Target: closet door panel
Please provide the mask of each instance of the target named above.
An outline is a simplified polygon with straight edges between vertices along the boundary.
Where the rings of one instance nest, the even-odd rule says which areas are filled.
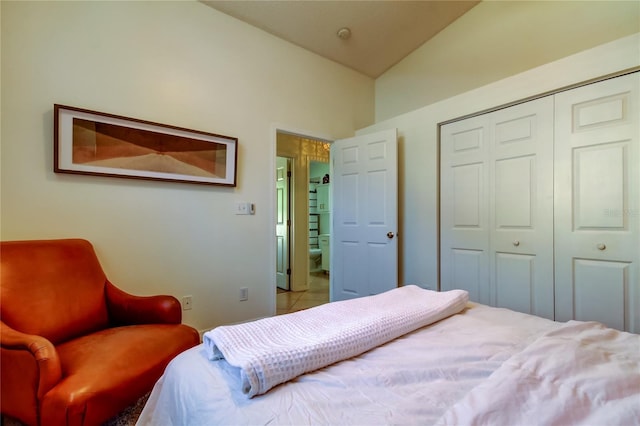
[[[610,326],[633,332],[640,332],[640,279],[639,275],[640,249],[640,134],[639,118],[640,73],[635,73],[556,94],[555,171],[555,204],[556,210],[555,233],[556,270],[555,277],[556,319],[562,321],[573,319],[592,319],[601,321]]]
[[[448,290],[458,288],[469,291],[471,300],[486,304],[490,304],[488,262],[488,236],[489,230],[487,185],[488,181],[487,158],[487,131],[486,117],[482,116],[441,126],[441,175],[440,200],[441,214],[440,255],[441,262],[440,275],[440,290]]]
[[[482,280],[486,275],[486,253],[481,250],[457,249],[452,249],[450,253],[450,270],[447,272],[450,277],[450,289],[462,289],[469,292],[469,299],[477,301],[487,297],[483,290],[487,288],[486,280]]]
[[[573,290],[575,300],[573,318],[577,320],[590,321],[598,321],[610,327],[623,330],[625,326],[625,319],[630,315],[629,282],[629,273],[630,263],[626,262],[596,261],[587,259],[573,259],[573,267],[575,278],[575,286]]]
[[[535,177],[536,165],[534,156],[524,156],[524,157],[504,159],[495,162],[495,226],[499,229],[517,228],[524,229],[532,229],[532,209],[534,201],[533,196],[535,192]]]
[[[553,98],[546,97],[501,110],[492,113],[493,136],[491,140],[492,164],[490,178],[490,248],[491,255],[490,272],[492,304],[553,319],[553,145]]]
[[[504,307],[522,312],[533,312],[535,308],[532,297],[536,290],[535,285],[535,266],[536,257],[531,255],[523,255],[507,253],[496,253],[495,257],[496,271],[495,284],[496,282],[496,306],[500,307]]]
[[[484,173],[484,164],[480,163],[473,163],[454,166],[451,169],[452,180],[451,185],[451,196],[453,199],[453,229],[473,228],[482,229],[482,214],[481,216],[482,204],[481,202],[483,190],[482,180]]]
[[[623,143],[597,144],[592,146],[575,148],[573,157],[574,171],[574,180],[572,187],[575,202],[573,219],[576,230],[605,230],[623,230],[628,226],[623,215],[607,214],[607,212],[623,211],[629,200],[629,195],[625,188],[625,172],[628,166],[624,163],[628,162],[629,140]]]

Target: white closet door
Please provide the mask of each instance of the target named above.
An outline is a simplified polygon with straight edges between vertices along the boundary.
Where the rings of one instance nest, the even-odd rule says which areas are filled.
[[[638,264],[640,259],[640,176],[639,118],[640,74],[636,73],[556,94],[555,173],[555,203],[556,211],[555,234],[555,304],[556,320],[565,321],[570,319],[599,321],[610,327],[640,333],[640,281]]]
[[[492,305],[553,319],[554,315],[553,284],[553,122],[553,97],[546,97],[497,111],[492,114],[490,186],[490,270]]]
[[[441,208],[440,269],[440,290],[462,289],[467,290],[471,300],[485,304],[492,304],[489,288],[489,230],[488,199],[489,128],[487,117],[483,115],[441,126],[441,178],[440,201]]]
[[[444,125],[441,129],[441,290],[458,288],[469,291],[471,300],[490,305],[553,318],[553,99],[547,97],[483,115]]]

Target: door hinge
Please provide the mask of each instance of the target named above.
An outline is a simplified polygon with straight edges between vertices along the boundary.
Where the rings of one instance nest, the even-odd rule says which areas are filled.
[[[292,175],[291,171],[287,171],[287,177],[291,177]]]
[[[287,275],[291,275],[291,269],[289,269],[291,268],[287,269],[286,273]]]

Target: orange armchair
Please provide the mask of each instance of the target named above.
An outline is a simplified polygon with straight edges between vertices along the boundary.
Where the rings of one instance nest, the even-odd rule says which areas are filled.
[[[112,417],[150,391],[170,360],[183,351],[199,343],[199,334],[195,329],[181,324],[181,305],[173,296],[138,297],[126,293],[116,287],[106,278],[91,244],[86,240],[68,239],[64,240],[13,241],[0,243],[0,374],[1,413],[30,425],[98,425]]]

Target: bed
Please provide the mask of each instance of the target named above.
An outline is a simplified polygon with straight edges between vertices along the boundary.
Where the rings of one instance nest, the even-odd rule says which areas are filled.
[[[466,291],[434,292],[414,286],[404,286],[379,295],[342,302],[335,302],[300,312],[233,326],[219,327],[205,334],[204,343],[181,354],[171,362],[154,388],[138,420],[139,425],[385,425],[546,424],[623,425],[640,424],[640,336],[607,328],[598,323],[573,321],[561,323],[509,310],[468,302]],[[276,351],[278,362],[264,363],[277,366],[273,383],[266,380],[275,368],[262,368],[264,351]],[[336,361],[324,351],[341,353],[343,359]],[[443,308],[443,296],[453,301]],[[317,358],[328,365],[318,367]]]

